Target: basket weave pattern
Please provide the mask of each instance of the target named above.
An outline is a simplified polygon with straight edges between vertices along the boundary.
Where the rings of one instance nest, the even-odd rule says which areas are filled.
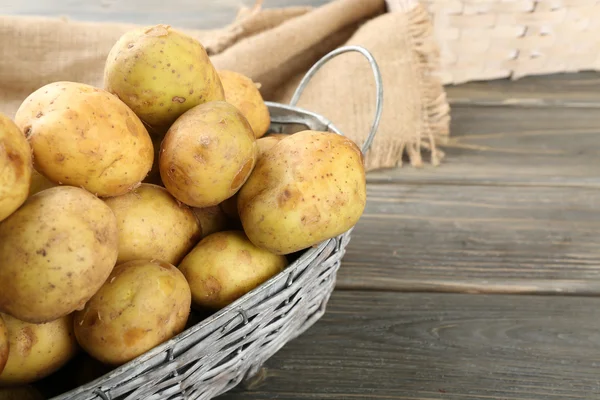
[[[484,80],[509,77],[515,79],[528,75],[579,71],[584,70],[600,70],[600,0],[422,0],[430,12],[441,54],[442,79],[444,83],[460,83],[472,80]]]
[[[59,397],[66,400],[99,399],[211,399],[231,389],[246,377],[254,375],[265,361],[275,353],[288,341],[301,334],[323,315],[326,305],[335,285],[336,274],[350,238],[350,231],[338,237],[322,243],[315,251],[308,253],[290,268],[270,281],[261,289],[262,295],[257,295],[251,292],[231,309],[225,309],[217,315],[187,331],[183,335],[161,347],[150,359],[140,361],[136,367],[121,368],[112,373],[97,386],[92,383]]]

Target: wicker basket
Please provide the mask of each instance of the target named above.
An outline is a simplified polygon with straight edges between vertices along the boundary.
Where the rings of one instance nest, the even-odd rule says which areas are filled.
[[[442,78],[444,83],[460,83],[472,80],[485,80],[510,77],[514,79],[529,75],[579,71],[584,70],[600,70],[600,0],[421,0],[428,8],[433,20],[436,39],[440,47]]]
[[[322,316],[336,280],[336,274],[350,238],[351,229],[338,237],[327,240],[305,251],[280,274],[223,309],[186,330],[179,335],[126,364],[93,381],[54,398],[52,400],[162,399],[211,399],[229,390],[257,372],[264,362],[288,342],[304,332]],[[329,121],[320,115],[295,107],[300,95],[310,79],[325,62],[338,55],[350,51],[357,51],[364,55],[372,66],[377,86],[377,101],[376,114],[371,131],[362,148],[363,153],[367,151],[374,137],[380,118],[382,102],[382,83],[378,67],[371,54],[361,47],[347,46],[332,51],[314,65],[301,82],[289,105],[268,102],[272,120],[271,131],[289,133],[298,128],[342,133]]]

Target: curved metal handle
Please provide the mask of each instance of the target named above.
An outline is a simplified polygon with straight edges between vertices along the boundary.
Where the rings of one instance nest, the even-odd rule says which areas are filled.
[[[383,94],[383,90],[382,79],[380,71],[376,61],[369,51],[362,47],[354,46],[344,46],[336,49],[327,54],[311,67],[309,71],[305,75],[298,86],[292,97],[290,103],[291,107],[296,105],[300,97],[310,80],[323,65],[331,59],[341,54],[354,51],[362,54],[369,61],[375,78],[376,92],[376,110],[374,119],[369,133],[366,140],[363,145],[361,150],[364,155],[370,148],[378,128],[382,112]]]

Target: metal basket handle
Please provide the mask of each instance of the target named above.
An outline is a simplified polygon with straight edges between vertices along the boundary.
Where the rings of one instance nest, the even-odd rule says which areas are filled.
[[[358,52],[366,58],[371,66],[374,75],[376,88],[376,110],[374,119],[369,133],[366,140],[363,145],[361,150],[363,154],[367,152],[371,146],[378,128],[382,112],[383,94],[383,90],[382,79],[380,71],[376,61],[370,52],[361,46],[352,45],[340,47],[327,54],[312,66],[302,79],[292,97],[290,105],[295,107],[299,99],[310,80],[324,64],[333,58],[341,54],[349,52]]]

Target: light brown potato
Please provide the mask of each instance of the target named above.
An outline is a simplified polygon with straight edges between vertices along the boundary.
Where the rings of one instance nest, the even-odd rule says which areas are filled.
[[[25,385],[23,386],[0,387],[0,400],[46,400],[37,389],[30,385]]]
[[[0,313],[0,374],[1,374],[6,364],[8,358],[9,350],[9,342],[8,331],[5,323]]]
[[[183,330],[190,312],[191,298],[190,288],[181,272],[171,264],[157,260],[137,260],[121,264],[116,267],[108,280],[86,305],[84,309],[75,313],[75,334],[80,345],[91,356],[104,363],[118,365],[131,360],[178,334]]]
[[[212,207],[200,208],[192,208],[192,210],[196,216],[202,228],[202,238],[207,236],[213,233],[225,230],[227,226],[227,218],[226,216],[219,206],[210,206]]]
[[[255,246],[250,242],[242,231],[226,231],[212,234],[201,240],[185,258],[178,267],[186,278],[191,288],[193,303],[196,307],[211,309],[218,309],[223,308],[283,270],[288,263],[285,257],[272,254]]]
[[[182,114],[193,107],[203,103],[225,99],[220,79],[203,46],[199,41],[167,25],[156,25],[132,30],[124,34],[115,44],[107,57],[104,73],[104,85],[107,90],[117,95],[143,120],[152,126],[169,126]]]
[[[302,131],[282,140],[259,160],[251,176],[240,191],[238,197],[238,209],[244,230],[253,244],[277,254],[287,254],[304,249],[347,231],[359,220],[366,204],[366,180],[362,153],[355,143],[349,139],[334,133]]]
[[[245,182],[255,165],[257,154],[257,145],[251,128],[244,116],[231,104],[221,101],[199,105],[183,114],[171,127],[162,142],[159,163],[161,177],[165,186],[173,196],[182,202],[191,206],[201,208],[213,206],[234,195]]]
[[[64,316],[58,319],[43,324],[34,324],[22,321],[7,314],[2,314],[8,328],[10,345],[10,350],[7,364],[0,376],[0,386],[20,385],[32,383],[53,373],[59,369],[76,355],[78,348],[73,331],[73,320],[71,315]]]
[[[41,174],[34,169],[33,168],[31,176],[31,183],[29,191],[29,197],[46,189],[53,187],[58,186],[57,184],[51,181]]]
[[[188,251],[200,240],[202,233],[201,227],[193,211],[187,206],[177,201],[166,189],[156,185],[148,184],[143,184],[127,194],[121,196],[105,199],[105,203],[110,207],[116,216],[119,233],[119,249],[117,263],[121,264],[128,261],[143,259],[158,259],[173,264],[178,264]]]
[[[101,89],[75,82],[56,82],[44,86],[29,95],[21,105],[16,113],[15,122],[25,134],[33,150],[35,168],[53,182],[80,187],[100,196],[115,196],[123,194],[135,187],[142,181],[151,169],[153,161],[153,150],[151,138],[139,118],[122,102],[115,96]]]
[[[58,186],[38,193],[27,200],[22,207],[0,224],[0,281],[2,285],[0,292],[0,310],[26,322],[39,323],[51,321],[66,315],[79,308],[97,291],[109,275],[117,260],[118,240],[117,221],[111,209],[101,200],[83,189],[70,186]]]
[[[268,108],[265,103],[256,84],[249,78],[240,73],[226,70],[220,70],[218,71],[225,95],[225,100],[240,110],[247,119],[251,126],[256,138],[260,138],[268,131],[270,124],[270,114]]]
[[[273,134],[259,138],[256,142],[258,147],[257,157],[257,161],[269,150],[273,147],[281,140],[290,135],[284,134]],[[219,206],[228,218],[234,221],[239,221],[239,215],[237,207],[237,202],[239,191],[236,194],[220,203]]]
[[[4,220],[24,203],[28,195],[30,184],[32,169],[32,164],[31,149],[25,137],[14,122],[4,114],[0,113],[0,221]]]

